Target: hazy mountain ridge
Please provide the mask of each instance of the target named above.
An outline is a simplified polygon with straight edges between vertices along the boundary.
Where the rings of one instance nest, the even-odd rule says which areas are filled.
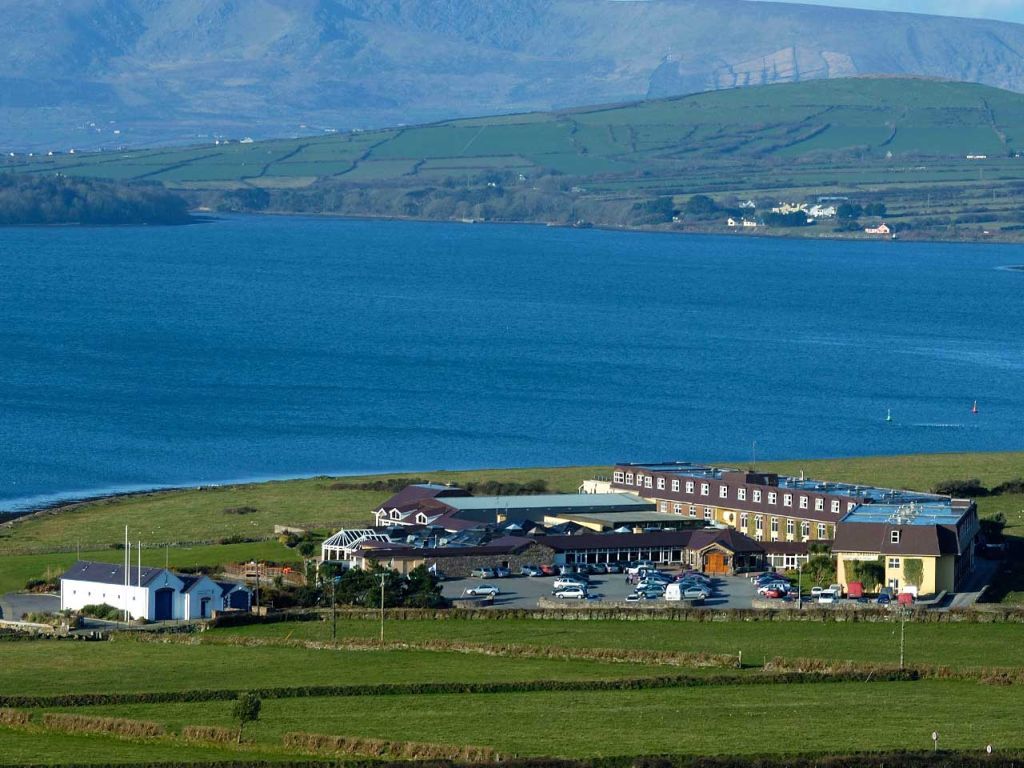
[[[1024,92],[1024,24],[728,0],[651,0],[642,3],[607,0],[385,0],[69,0],[58,5],[46,0],[0,0],[0,48],[8,52],[0,61],[0,146],[39,149],[185,141],[212,134],[268,136],[419,122],[459,116],[542,109],[670,95],[722,87],[871,73],[914,74],[980,82]]]

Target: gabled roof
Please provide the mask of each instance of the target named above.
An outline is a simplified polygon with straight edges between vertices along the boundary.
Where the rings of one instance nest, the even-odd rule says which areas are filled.
[[[946,554],[959,554],[959,544],[955,529],[941,525],[897,525],[886,523],[842,522],[837,526],[833,552],[877,553],[882,555],[906,556],[911,555],[940,556]],[[899,531],[899,540],[896,544],[892,542],[892,531]]]
[[[397,509],[401,511],[408,511],[414,509],[424,501],[429,499],[445,497],[459,497],[470,496],[469,492],[457,487],[433,483],[422,483],[408,486],[392,496],[382,504],[380,508],[387,510]]]
[[[550,546],[557,551],[577,550],[620,549],[663,547],[685,549],[698,551],[713,545],[717,545],[735,553],[746,552],[763,552],[764,548],[757,542],[733,529],[702,529],[698,530],[667,531],[635,534],[631,533],[597,533],[568,536],[552,536],[538,537],[538,542]]]
[[[90,561],[78,561],[64,572],[62,579],[74,580],[123,586],[125,582],[125,569],[123,565]],[[167,570],[165,569],[144,567],[140,569],[133,565],[130,569],[130,584],[134,586],[145,585]]]

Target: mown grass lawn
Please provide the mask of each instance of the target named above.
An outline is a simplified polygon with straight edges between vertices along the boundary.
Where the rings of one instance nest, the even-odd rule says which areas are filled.
[[[762,621],[687,622],[608,620],[587,621],[527,619],[490,620],[449,620],[440,621],[412,620],[387,622],[387,637],[398,642],[438,639],[580,648],[622,648],[734,654],[742,651],[744,664],[758,664],[775,656],[799,657],[897,664],[899,657],[899,625],[894,622],[877,623]],[[906,660],[908,664],[946,665],[955,667],[1024,666],[1024,624],[906,623]],[[214,631],[213,635],[234,633],[254,637],[282,637],[326,640],[330,629],[328,624],[304,623],[258,625]],[[375,638],[380,627],[375,621],[341,619],[338,623],[339,637]]]
[[[680,670],[662,666],[588,661],[497,657],[463,653],[407,650],[371,651],[313,650],[284,647],[250,647],[141,643],[126,641],[91,643],[39,641],[4,644],[0,676],[0,693],[28,695],[122,692],[295,687],[299,686],[423,682],[484,682],[601,679],[699,673],[699,670]]]
[[[264,701],[261,721],[249,732],[258,742],[272,744],[288,731],[486,746],[514,754],[577,757],[674,753],[713,755],[840,752],[929,748],[931,731],[939,731],[943,748],[981,750],[990,742],[999,750],[1024,746],[1019,714],[1024,702],[1024,688],[991,687],[975,683],[926,681],[910,683],[845,683],[669,689],[641,691],[354,697]],[[231,702],[89,708],[89,713],[158,721],[175,730],[189,724],[231,726]]]

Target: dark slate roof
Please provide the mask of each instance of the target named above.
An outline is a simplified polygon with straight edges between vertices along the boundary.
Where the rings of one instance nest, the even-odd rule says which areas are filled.
[[[516,537],[502,537],[486,544],[474,546],[457,546],[424,548],[407,545],[400,545],[365,547],[361,551],[365,557],[379,559],[385,557],[412,557],[430,560],[449,557],[482,556],[519,553],[534,544],[541,543],[530,538]]]
[[[779,554],[804,555],[809,553],[809,542],[768,541],[759,542],[766,552],[770,554]],[[825,541],[816,541],[815,544],[829,545],[832,543]]]
[[[64,572],[62,578],[68,579],[123,586],[125,582],[124,566],[120,564],[104,563],[89,561],[78,561]],[[143,567],[141,571],[141,584],[146,585],[166,569]],[[130,569],[130,576],[131,584],[139,585],[139,569],[133,565]]]
[[[839,552],[847,552],[878,553],[882,555],[905,556],[914,555],[937,556],[948,554],[959,554],[958,538],[954,528],[941,525],[897,525],[886,523],[841,522],[836,528],[836,536],[832,551]],[[891,543],[891,534],[893,530],[900,530],[900,542]]]
[[[690,530],[637,533],[598,533],[567,536],[551,536],[537,537],[538,542],[550,546],[557,551],[576,550],[642,548],[652,547],[689,549],[697,551],[716,544],[733,552],[764,552],[762,545],[733,529],[690,529]]]
[[[222,596],[225,596],[236,589],[240,588],[249,591],[247,587],[239,583],[222,581],[214,581],[221,590]]]
[[[451,486],[430,483],[428,484],[417,484],[408,486],[392,496],[379,507],[388,510],[397,509],[401,511],[409,511],[417,509],[425,500],[444,497],[464,497],[472,495],[463,489]]]

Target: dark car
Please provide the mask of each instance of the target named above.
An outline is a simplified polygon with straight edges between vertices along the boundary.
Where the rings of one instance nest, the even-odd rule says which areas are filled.
[[[876,603],[881,606],[890,606],[892,602],[891,596],[885,592],[881,592],[876,599]]]
[[[622,566],[618,563],[605,563],[606,572],[610,574],[618,574],[622,573]]]

